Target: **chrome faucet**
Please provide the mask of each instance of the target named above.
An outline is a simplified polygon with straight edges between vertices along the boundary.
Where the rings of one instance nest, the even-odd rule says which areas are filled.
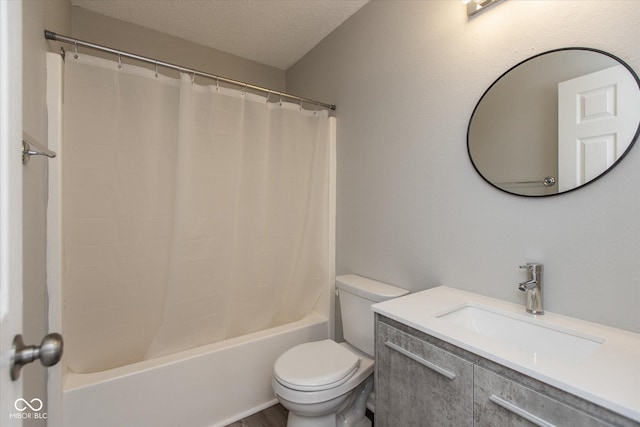
[[[542,296],[542,279],[543,265],[536,263],[528,263],[525,265],[521,265],[520,268],[526,268],[528,272],[528,280],[519,284],[519,290],[526,292],[526,311],[532,314],[540,315],[544,314]]]

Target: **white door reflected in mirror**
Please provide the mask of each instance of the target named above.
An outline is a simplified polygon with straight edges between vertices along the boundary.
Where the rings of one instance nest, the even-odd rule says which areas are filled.
[[[620,65],[565,81],[558,84],[558,177],[559,191],[563,192],[582,185],[598,177],[614,164],[625,152],[633,139],[636,127],[633,117],[639,117],[640,97],[635,82],[624,67]]]

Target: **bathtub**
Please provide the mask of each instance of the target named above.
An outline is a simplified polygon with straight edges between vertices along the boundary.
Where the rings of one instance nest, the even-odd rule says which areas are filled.
[[[277,357],[292,346],[306,342],[328,338],[328,320],[322,316],[313,313],[302,320],[275,328],[101,372],[86,374],[66,373],[63,378],[63,426],[68,427],[188,426],[193,427],[224,426],[270,406],[277,402],[271,386],[272,369]]]

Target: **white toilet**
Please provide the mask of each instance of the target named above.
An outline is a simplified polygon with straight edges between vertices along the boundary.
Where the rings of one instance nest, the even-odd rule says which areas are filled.
[[[331,340],[327,340],[307,343],[296,346],[283,353],[275,362],[272,385],[279,401],[289,412],[287,427],[371,427],[370,421],[366,416],[367,399],[373,388],[374,350],[374,316],[370,305],[408,294],[407,290],[355,275],[343,275],[336,277],[336,286],[339,293],[344,337],[346,342],[339,344]]]

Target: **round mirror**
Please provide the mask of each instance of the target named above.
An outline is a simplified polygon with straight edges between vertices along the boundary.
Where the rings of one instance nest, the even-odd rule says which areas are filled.
[[[482,96],[475,108],[468,127],[467,142],[470,159],[480,175],[493,186],[508,193],[532,197],[555,195],[573,190],[599,178],[621,161],[638,137],[640,130],[640,81],[634,71],[620,59],[606,52],[585,48],[565,48],[542,53],[517,64],[497,79]]]

